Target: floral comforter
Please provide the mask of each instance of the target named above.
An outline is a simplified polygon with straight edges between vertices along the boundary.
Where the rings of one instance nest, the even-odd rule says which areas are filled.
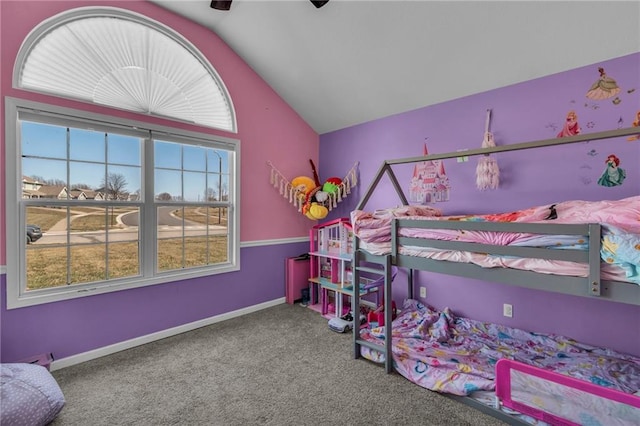
[[[414,383],[431,390],[459,395],[468,395],[477,390],[494,390],[495,364],[500,358],[508,358],[538,367],[548,369],[596,384],[629,393],[640,392],[640,358],[580,343],[562,336],[529,332],[496,324],[486,323],[455,316],[448,308],[438,311],[415,300],[407,300],[392,327],[392,350],[396,371]],[[361,330],[361,338],[381,344],[384,338],[384,327]],[[362,355],[373,362],[384,362],[384,353],[362,347]]]

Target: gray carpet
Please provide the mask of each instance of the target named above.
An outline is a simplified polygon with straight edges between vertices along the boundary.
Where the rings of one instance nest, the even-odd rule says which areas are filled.
[[[53,425],[380,425],[499,425],[504,423],[465,405],[415,385],[396,373],[386,374],[381,366],[362,359],[353,359],[352,334],[338,334],[329,330],[325,319],[308,308],[284,304],[53,372],[68,402]]]

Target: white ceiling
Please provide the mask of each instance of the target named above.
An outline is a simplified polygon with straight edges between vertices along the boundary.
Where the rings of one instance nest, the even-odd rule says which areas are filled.
[[[640,51],[640,1],[409,1],[333,0],[318,10],[307,0],[274,1],[270,0],[234,0],[230,11],[211,10],[209,0],[151,1],[209,28],[217,34],[236,52],[293,108],[320,134],[391,115],[622,56]]]

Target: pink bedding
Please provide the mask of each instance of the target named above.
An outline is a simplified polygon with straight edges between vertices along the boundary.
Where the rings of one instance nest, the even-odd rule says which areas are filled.
[[[586,224],[599,222],[602,226],[603,242],[601,253],[604,262],[602,270],[604,279],[640,283],[640,195],[620,200],[590,202],[582,201],[568,201],[552,205],[556,218],[550,219],[551,206],[540,206],[502,214],[443,216],[439,210],[428,207],[407,207],[378,211],[372,213],[356,210],[350,214],[355,235],[360,239],[360,247],[374,254],[388,254],[391,249],[391,221],[397,217],[414,220],[447,220],[481,222],[508,222]],[[567,249],[587,249],[586,239],[579,236],[555,236],[524,233],[434,229],[404,227],[399,229],[399,236],[502,245],[510,245]],[[588,276],[588,268],[586,264],[565,261],[494,256],[480,253],[432,249],[421,247],[404,246],[399,248],[400,254],[452,261],[473,263],[483,267],[505,267],[530,270],[542,273],[575,276]]]

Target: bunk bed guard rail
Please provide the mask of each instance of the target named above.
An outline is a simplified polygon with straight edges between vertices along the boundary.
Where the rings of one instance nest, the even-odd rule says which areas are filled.
[[[588,288],[582,295],[600,296],[602,292],[601,285],[600,257],[601,241],[601,224],[570,224],[536,223],[480,222],[394,219],[391,229],[392,253],[393,253],[392,264],[400,266],[422,269],[419,265],[415,264],[410,256],[399,256],[399,246],[407,245],[421,247],[428,247],[437,249],[467,251],[528,258],[569,261],[587,264],[589,268],[587,280]],[[449,241],[399,236],[398,231],[402,227],[429,229],[444,229],[497,232],[522,232],[535,234],[585,236],[588,240],[588,251],[578,250],[560,250],[544,248],[509,246],[505,246],[457,241]],[[416,263],[425,259],[415,259]]]

